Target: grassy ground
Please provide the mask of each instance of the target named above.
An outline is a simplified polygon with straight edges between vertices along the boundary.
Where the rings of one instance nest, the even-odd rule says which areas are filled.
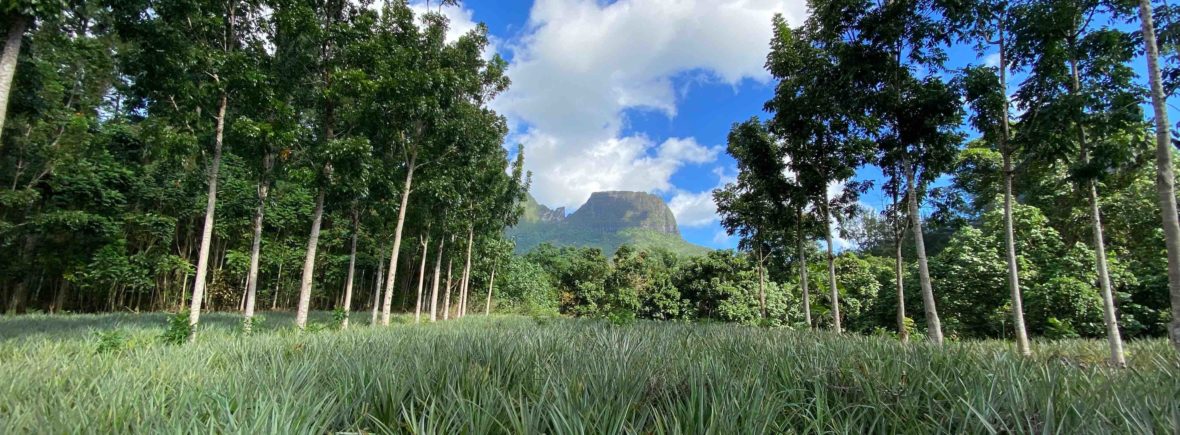
[[[154,314],[0,318],[0,433],[328,433],[337,431],[391,433],[988,433],[1170,433],[1180,427],[1180,360],[1162,339],[1129,343],[1129,369],[1105,368],[1102,341],[1038,343],[1032,360],[1013,356],[1010,344],[1001,342],[952,343],[940,350],[925,344],[902,345],[887,339],[717,325],[642,322],[621,327],[598,321],[495,316],[428,325],[399,324],[385,329],[358,325],[346,331],[293,332],[285,315],[272,314],[253,336],[239,334],[235,315],[208,315],[196,344],[176,346],[158,342],[167,316]],[[121,330],[119,337],[102,339],[93,330]]]

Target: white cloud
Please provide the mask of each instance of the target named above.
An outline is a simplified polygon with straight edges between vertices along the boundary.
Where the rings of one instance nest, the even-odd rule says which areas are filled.
[[[983,60],[984,65],[990,67],[998,67],[1000,60],[1000,56],[999,51],[995,53],[991,53],[985,56]]]
[[[733,236],[731,236],[724,230],[718,230],[714,235],[712,241],[714,246],[723,247],[732,247],[734,244]]]
[[[594,0],[536,0],[524,35],[506,45],[514,57],[508,73],[513,82],[512,88],[494,102],[495,108],[508,116],[515,130],[511,141],[525,144],[526,166],[534,173],[533,194],[544,204],[578,207],[593,191],[611,189],[670,192],[669,177],[685,164],[704,164],[714,161],[717,151],[697,145],[691,138],[675,138],[659,143],[641,134],[624,134],[626,110],[651,110],[676,117],[678,100],[684,93],[675,87],[678,76],[735,85],[744,80],[768,81],[764,65],[771,35],[771,16],[782,12],[792,24],[801,23],[807,8],[804,0],[621,0],[610,3]]]
[[[448,26],[445,41],[449,43],[453,43],[466,34],[477,28],[478,23],[474,18],[474,12],[462,6],[448,5],[439,7],[439,0],[430,1],[428,6],[426,0],[417,0],[410,3],[410,9],[414,12],[415,16],[421,18],[428,12],[441,12],[448,20]],[[490,59],[496,53],[501,41],[489,34],[489,44],[482,54],[484,59]],[[375,2],[374,7],[379,6]]]
[[[460,6],[449,5],[441,7],[442,14],[448,18],[449,26],[447,30],[446,41],[448,43],[457,41],[461,36],[475,29],[477,25],[473,18],[473,12]],[[411,3],[410,8],[414,13],[416,17],[422,17],[428,12],[440,12],[439,0],[432,1],[428,8],[426,0],[419,0]]]
[[[712,194],[712,189],[694,193],[679,189],[669,202],[669,207],[673,213],[680,227],[702,227],[710,225],[719,220]],[[727,173],[723,167],[717,167],[712,171],[718,178],[717,188],[721,187],[728,183],[736,181],[736,175]]]
[[[669,201],[669,206],[676,218],[678,225],[682,227],[702,227],[717,221],[716,205],[713,200],[712,191],[704,191],[699,193],[679,192]]]

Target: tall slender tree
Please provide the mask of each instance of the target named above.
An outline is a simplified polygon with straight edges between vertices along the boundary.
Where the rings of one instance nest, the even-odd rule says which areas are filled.
[[[985,141],[997,149],[1002,157],[1003,201],[1005,228],[1005,252],[1008,270],[1008,282],[1012,308],[1013,328],[1018,351],[1023,355],[1031,355],[1024,313],[1012,212],[1014,199],[1013,186],[1015,171],[1013,159],[1016,151],[1010,130],[1011,105],[1008,95],[1008,79],[1011,62],[1010,48],[1012,37],[1011,30],[1013,18],[1008,0],[982,0],[966,3],[967,7],[960,11],[951,11],[950,21],[965,30],[963,38],[975,44],[977,52],[985,53],[995,49],[998,59],[996,67],[970,67],[964,70],[962,80],[967,99],[973,110],[971,121],[975,129],[981,132]]]
[[[1025,143],[1031,154],[1042,161],[1069,165],[1078,189],[1088,199],[1098,284],[1103,300],[1103,309],[1112,363],[1121,366],[1125,364],[1105,246],[1098,188],[1110,170],[1133,162],[1135,140],[1125,140],[1141,135],[1144,125],[1139,103],[1142,91],[1131,82],[1134,76],[1128,64],[1134,53],[1134,43],[1129,34],[1107,26],[1096,26],[1095,21],[1102,15],[1118,11],[1123,5],[1090,0],[1040,0],[1023,6],[1014,29],[1013,62],[1028,67],[1030,74],[1018,91],[1017,98],[1024,109],[1017,138]]]
[[[834,330],[840,333],[843,329],[839,313],[839,296],[835,273],[831,224],[834,207],[838,207],[829,194],[830,188],[851,178],[859,167],[870,158],[871,143],[856,131],[859,118],[863,116],[862,97],[847,91],[855,85],[841,65],[832,62],[840,41],[828,38],[832,24],[813,16],[802,28],[792,30],[780,16],[775,18],[775,34],[766,66],[779,81],[774,96],[764,107],[774,115],[769,124],[772,132],[781,137],[783,146],[782,160],[786,160],[799,185],[820,219],[827,248],[828,277]]]
[[[222,161],[223,143],[235,73],[240,73],[239,49],[251,39],[260,37],[251,21],[259,18],[257,2],[236,1],[211,1],[199,7],[192,7],[192,2],[171,1],[159,2],[135,1],[119,2],[112,10],[119,33],[131,43],[125,67],[136,76],[132,92],[150,114],[175,119],[177,125],[185,126],[181,133],[196,136],[212,132],[210,157],[207,162],[207,185],[206,202],[195,278],[189,312],[190,340],[195,339],[195,333],[206,291],[210,249],[212,245],[219,176]],[[210,122],[201,113],[214,113]]]
[[[64,5],[65,1],[17,0],[9,0],[0,5],[0,13],[6,25],[6,35],[2,53],[0,53],[0,140],[4,130],[12,86],[25,33],[34,22],[39,18],[51,17],[60,12]],[[3,142],[0,142],[0,149],[3,149]]]
[[[1173,150],[1171,144],[1166,98],[1160,64],[1160,59],[1152,8],[1150,0],[1139,0],[1139,15],[1148,69],[1148,74],[1154,119],[1156,140],[1155,156],[1157,193],[1165,239],[1168,267],[1168,278],[1172,318],[1168,334],[1175,349],[1180,353],[1180,212],[1177,207],[1175,187],[1175,176],[1172,159]]]

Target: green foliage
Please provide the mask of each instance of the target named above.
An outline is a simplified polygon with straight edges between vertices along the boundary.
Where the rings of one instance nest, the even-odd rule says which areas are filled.
[[[335,329],[341,329],[348,315],[342,308],[337,308],[332,311],[332,317],[331,321],[328,325],[328,328]]]
[[[1044,332],[1046,337],[1052,339],[1071,339],[1078,338],[1078,334],[1068,322],[1062,321],[1053,316],[1047,319],[1047,325]]]
[[[433,231],[436,239],[470,231],[477,246],[497,243],[505,226],[514,224],[529,180],[520,148],[512,156],[503,146],[507,122],[486,104],[508,86],[503,58],[483,56],[490,41],[483,25],[452,39],[447,20],[435,13],[417,15],[405,1],[386,4],[179,0],[64,3],[56,0],[19,0],[0,3],[7,24],[26,23],[0,149],[0,247],[13,261],[0,262],[0,299],[6,312],[172,310],[190,293],[200,250],[219,110],[225,97],[224,140],[218,172],[205,310],[238,309],[248,279],[257,287],[257,307],[294,305],[316,199],[323,193],[323,233],[314,259],[317,290],[310,301],[318,309],[335,308],[347,276],[348,237],[357,234],[356,288],[374,288],[379,263],[386,259],[400,207],[409,215],[406,235]],[[260,220],[259,273],[249,277],[255,218]],[[473,268],[482,288],[495,259],[475,256]],[[418,159],[414,186],[403,185],[411,154]],[[398,200],[411,190],[416,193],[404,208]]]
[[[524,316],[477,316],[435,325],[401,325],[299,335],[273,330],[245,338],[234,334],[235,317],[213,312],[196,344],[180,347],[155,344],[113,357],[93,354],[92,333],[83,328],[74,335],[62,332],[68,323],[85,322],[124,330],[130,338],[159,333],[158,315],[0,317],[0,334],[27,333],[30,337],[0,340],[0,407],[5,410],[0,432],[86,433],[133,429],[144,432],[355,433],[445,432],[590,433],[609,426],[628,433],[861,433],[878,431],[916,433],[1060,432],[1065,433],[1168,433],[1176,426],[1179,359],[1163,339],[1129,341],[1129,371],[1104,367],[1105,344],[1092,339],[1034,343],[1034,357],[1021,357],[1004,341],[949,342],[943,348],[879,338],[714,324],[638,321],[621,328],[599,320],[557,319],[540,324]],[[289,327],[292,317],[284,316],[281,327]],[[55,335],[35,336],[45,330],[59,331]]]
[[[583,247],[594,248],[606,253],[614,253],[620,246],[627,245],[641,248],[662,249],[682,255],[700,255],[707,253],[710,249],[689,243],[678,235],[643,228],[629,228],[614,232],[606,232],[601,230],[581,228],[573,225],[548,222],[523,222],[507,230],[507,235],[517,241],[516,253],[523,255],[535,248],[545,244],[560,246]]]
[[[178,345],[186,343],[194,331],[189,319],[189,314],[187,310],[182,310],[168,317],[166,326],[160,336],[161,341],[167,344]]]
[[[106,331],[95,331],[94,334],[98,343],[95,350],[95,354],[114,353],[121,351],[126,344],[127,338],[124,332],[118,329]]]

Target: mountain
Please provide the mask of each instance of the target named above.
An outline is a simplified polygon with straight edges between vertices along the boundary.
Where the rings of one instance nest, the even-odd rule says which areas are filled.
[[[587,202],[567,217],[564,207],[551,209],[537,202],[530,194],[527,198],[519,224],[507,230],[507,235],[517,241],[517,253],[525,253],[541,243],[550,243],[556,245],[597,247],[609,256],[621,245],[626,244],[643,248],[660,248],[685,255],[699,255],[709,252],[708,248],[688,243],[680,235],[674,215],[661,198],[652,194],[640,192],[611,191],[593,193]]]

